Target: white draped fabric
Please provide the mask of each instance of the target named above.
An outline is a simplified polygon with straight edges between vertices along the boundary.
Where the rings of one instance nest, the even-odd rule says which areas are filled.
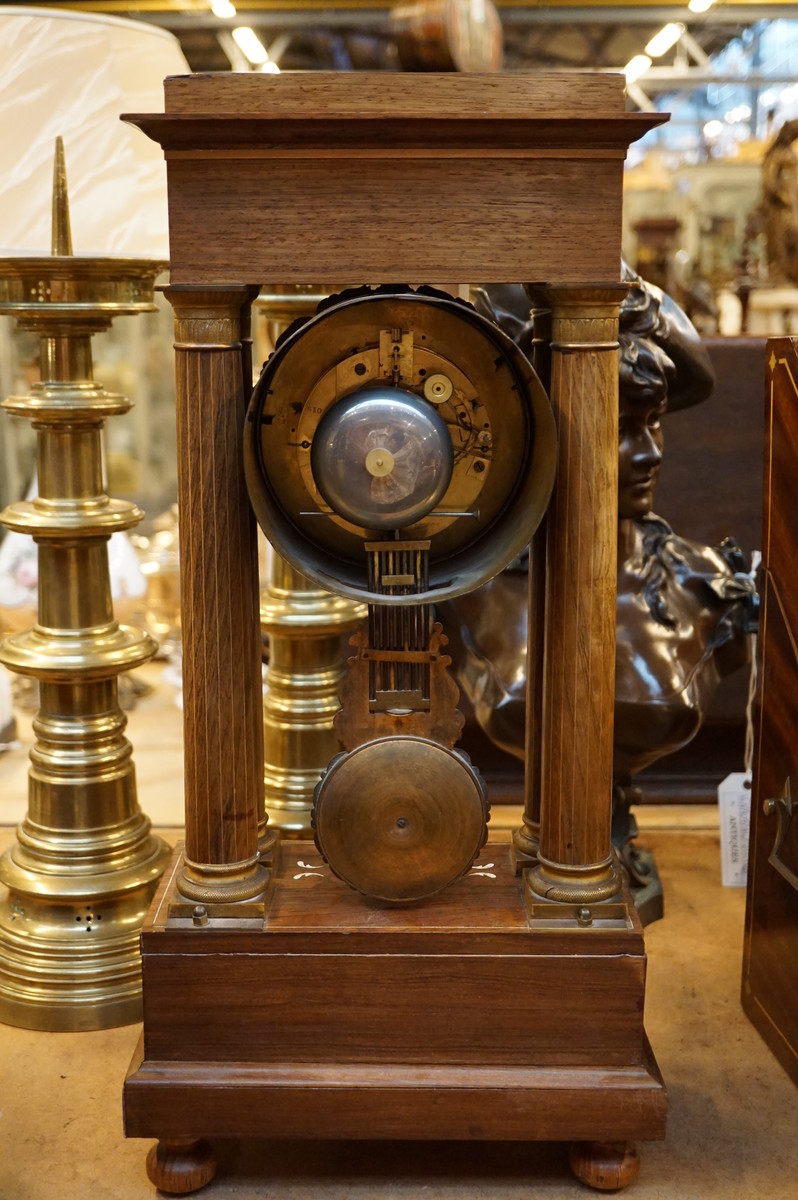
[[[173,35],[140,22],[66,11],[10,6],[0,10],[0,224],[0,253],[50,253],[52,176],[55,137],[64,137],[74,253],[168,258],[166,174],[161,149],[139,131],[118,120],[121,112],[163,111],[163,79],[168,75],[188,73],[189,68]]]

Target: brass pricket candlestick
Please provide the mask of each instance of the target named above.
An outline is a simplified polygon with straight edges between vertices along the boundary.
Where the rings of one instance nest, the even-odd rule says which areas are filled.
[[[138,943],[140,927],[170,849],[150,832],[150,821],[138,807],[131,747],[124,735],[126,719],[118,704],[117,675],[150,659],[157,645],[142,631],[116,623],[112,607],[107,548],[110,534],[136,525],[144,515],[134,504],[110,499],[103,491],[100,434],[105,418],[128,411],[131,402],[105,390],[92,379],[91,335],[108,328],[115,316],[152,311],[155,279],[166,265],[152,260],[72,256],[63,147],[57,139],[54,183],[52,257],[0,258],[0,310],[41,338],[41,379],[27,395],[4,401],[7,412],[30,419],[38,435],[38,495],[32,502],[12,504],[1,516],[7,527],[33,535],[39,551],[39,620],[32,630],[7,637],[0,646],[0,660],[14,671],[40,680],[40,700],[29,777],[29,807],[15,843],[0,860],[0,880],[8,890],[0,898],[0,1019],[10,1024],[48,1030],[83,1030],[129,1023],[140,1018],[141,974]]]
[[[269,636],[270,654],[264,704],[264,764],[265,804],[270,828],[291,836],[310,836],[314,793],[319,778],[341,746],[332,721],[340,707],[338,691],[347,669],[342,650],[342,636],[354,630],[367,616],[367,607],[319,588],[274,551],[268,585],[261,590],[260,611],[261,630]],[[262,292],[256,304],[269,323],[272,343],[296,317],[311,316],[328,293],[311,286],[272,288]]]

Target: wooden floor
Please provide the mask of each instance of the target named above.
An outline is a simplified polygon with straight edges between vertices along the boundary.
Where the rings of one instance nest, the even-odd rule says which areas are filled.
[[[666,917],[647,931],[649,962],[646,1026],[671,1095],[667,1141],[642,1145],[642,1172],[628,1194],[638,1200],[757,1200],[766,1196],[798,1199],[798,1146],[795,1135],[798,1094],[743,1015],[739,1002],[744,893],[721,888],[718,839],[710,818],[694,812],[691,830],[674,828],[674,814],[648,810],[644,841],[655,850],[666,893]],[[34,1033],[0,1026],[0,1196],[4,1200],[129,1200],[156,1196],[143,1171],[148,1142],[124,1141],[121,1128],[121,1084],[140,1031],[137,1027],[78,1035]],[[589,1193],[569,1175],[564,1146],[503,1144],[281,1143],[265,1141],[221,1145],[219,1176],[202,1194],[210,1200],[438,1200],[520,1200],[524,1196],[563,1200]],[[0,830],[0,847],[8,844],[14,833]],[[268,1136],[270,1114],[263,1112],[263,1132]]]

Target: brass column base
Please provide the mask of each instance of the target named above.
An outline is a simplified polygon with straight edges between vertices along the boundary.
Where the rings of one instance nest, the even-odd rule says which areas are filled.
[[[522,826],[514,831],[512,837],[512,842],[517,854],[528,861],[530,866],[537,861],[540,848],[540,827],[539,822],[530,822],[525,815]]]
[[[134,864],[123,870],[85,876],[47,873],[20,866],[14,859],[15,846],[0,859],[0,878],[7,888],[0,898],[0,1022],[25,1028],[55,1031],[85,1031],[133,1023],[141,1019],[141,965],[138,934],[171,850],[164,841],[148,833],[149,821]]]
[[[587,904],[596,903],[616,897],[622,890],[621,874],[613,855],[603,862],[582,866],[570,866],[552,863],[542,858],[538,852],[537,863],[526,872],[527,887],[533,896],[560,903]]]
[[[197,865],[185,860],[176,885],[180,895],[190,900],[212,904],[233,904],[254,899],[265,894],[269,881],[269,874],[265,866],[257,861],[234,864]]]

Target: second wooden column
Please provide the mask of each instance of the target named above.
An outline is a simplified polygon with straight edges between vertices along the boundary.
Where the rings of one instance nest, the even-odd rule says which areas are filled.
[[[552,398],[559,438],[558,474],[547,518],[546,627],[542,697],[540,846],[537,863],[527,875],[534,894],[561,902],[588,903],[610,898],[621,889],[610,842],[611,814],[616,606],[618,414],[618,309],[626,287],[612,284],[592,287],[560,286],[549,288],[552,312]]]

